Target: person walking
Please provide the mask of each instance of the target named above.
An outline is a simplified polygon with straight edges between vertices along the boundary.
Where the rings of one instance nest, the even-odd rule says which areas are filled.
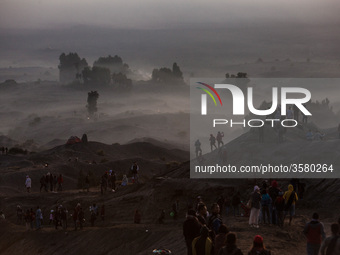
[[[307,255],[318,255],[321,245],[322,241],[324,240],[326,236],[324,230],[324,225],[319,221],[319,217],[318,213],[313,213],[312,218],[312,220],[306,224],[303,232],[307,238]]]
[[[28,174],[26,177],[25,186],[27,190],[28,193],[30,193],[31,187],[32,182],[30,177],[29,176]]]
[[[211,149],[211,151],[213,151],[213,147],[215,147],[215,149],[217,149],[216,144],[216,139],[213,134],[210,134],[210,138],[209,138]]]
[[[132,164],[131,169],[133,177],[133,183],[139,183],[139,171],[140,169],[138,164],[136,163],[138,162],[133,162],[133,166]]]
[[[35,214],[36,223],[36,227],[38,231],[41,227],[41,223],[42,215],[41,208],[40,210],[39,206],[37,206],[36,215]]]
[[[195,148],[196,158],[198,158],[200,152],[202,154],[201,143],[198,138],[195,142]]]
[[[298,197],[296,192],[295,192],[292,184],[289,184],[288,187],[288,191],[285,192],[283,196],[284,200],[285,198],[284,218],[284,220],[288,213],[289,213],[290,216],[289,221],[289,225],[291,225],[292,220],[295,215],[295,209],[296,201],[298,201]]]
[[[259,219],[260,207],[261,198],[260,189],[257,185],[255,186],[254,187],[254,191],[251,195],[250,203],[251,209],[249,220],[249,223],[250,227],[260,228],[259,227],[258,223]]]
[[[201,225],[198,220],[196,216],[196,212],[192,209],[190,209],[187,213],[187,217],[183,224],[183,233],[187,248],[187,253],[188,255],[192,255],[192,242],[196,237],[200,236],[200,233]]]

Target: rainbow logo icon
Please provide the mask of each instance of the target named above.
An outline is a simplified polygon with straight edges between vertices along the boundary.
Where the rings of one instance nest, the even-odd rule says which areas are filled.
[[[199,82],[197,82],[197,83],[202,85],[211,90],[217,97],[222,107],[222,102],[220,97],[216,90],[211,86],[205,83]],[[217,105],[217,103],[212,93],[208,90],[204,88],[198,87],[196,88],[199,89],[200,89],[207,93],[213,100],[215,104],[216,107]]]

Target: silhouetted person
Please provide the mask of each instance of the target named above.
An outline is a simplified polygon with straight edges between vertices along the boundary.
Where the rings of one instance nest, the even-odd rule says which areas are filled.
[[[213,147],[215,147],[215,149],[217,149],[216,144],[216,139],[213,134],[210,134],[210,138],[209,138],[211,149],[211,151],[213,151]]]
[[[200,152],[201,155],[202,153],[201,144],[198,138],[195,142],[195,148],[196,158],[198,158]]]
[[[222,140],[222,139],[224,136],[224,132],[222,132],[218,131],[216,138],[216,139],[218,143],[218,148],[222,145],[223,147],[224,144]]]
[[[248,253],[248,255],[260,255],[258,254],[265,255],[271,255],[271,253],[270,251],[265,249],[265,247],[263,243],[263,239],[260,235],[256,235],[254,239],[252,248],[251,249]]]
[[[303,232],[305,235],[307,239],[307,255],[318,255],[321,245],[322,241],[324,240],[326,236],[324,231],[324,227],[322,223],[320,222],[319,221],[319,217],[318,213],[314,213],[310,222],[306,224]]]
[[[243,255],[242,251],[238,248],[237,249],[236,242],[236,234],[234,233],[228,233],[226,237],[225,246],[219,250],[217,254],[220,255]]]
[[[114,171],[110,170],[109,181],[109,182],[112,192],[115,192],[116,188],[116,175]]]
[[[108,181],[108,174],[106,171],[103,176],[101,178],[101,194],[105,193],[107,191]]]
[[[192,209],[191,209],[187,212],[187,216],[186,219],[183,224],[183,233],[185,240],[187,248],[187,253],[188,255],[192,255],[192,243],[194,239],[200,235],[201,224],[199,222],[196,216],[196,212]]]
[[[212,230],[215,235],[218,233],[219,228],[222,223],[222,219],[220,215],[220,208],[218,204],[216,203],[214,203],[211,208],[211,215],[208,220],[208,226],[210,230]]]
[[[90,218],[91,226],[94,227],[94,223],[97,217],[97,214],[95,210],[95,206],[94,204],[91,208],[91,214]]]
[[[289,184],[288,187],[288,191],[285,192],[283,196],[284,200],[285,198],[284,218],[285,218],[288,213],[290,216],[289,221],[289,225],[291,225],[292,220],[295,214],[295,206],[296,202],[298,199],[297,193],[295,192],[292,184]]]
[[[271,197],[267,193],[265,189],[262,192],[261,205],[263,221],[264,225],[266,222],[266,217],[267,215],[268,223],[271,224],[272,220],[270,217],[271,213],[270,214],[270,210],[272,202],[272,201]]]
[[[137,163],[138,162],[133,162],[133,166],[132,164],[131,169],[133,177],[133,183],[139,183],[139,167]]]
[[[326,238],[323,242],[321,246],[320,251],[321,255],[333,255],[340,254],[340,237],[339,232],[340,228],[339,224],[334,223],[331,225],[331,229],[332,235]],[[324,251],[328,250],[327,251],[327,252]]]
[[[39,207],[38,205],[37,208],[35,216],[36,222],[36,226],[37,230],[41,228],[42,213],[40,208]]]
[[[252,227],[259,228],[258,221],[259,220],[260,206],[261,198],[260,189],[257,185],[255,186],[254,187],[254,191],[251,195],[251,197],[250,202],[251,200],[250,207],[251,209],[249,219],[249,223],[250,227]]]
[[[30,179],[29,175],[26,176],[25,186],[27,190],[28,193],[30,193],[31,185],[32,181],[31,183],[31,177]]]
[[[56,192],[57,190],[58,179],[56,175],[54,175],[53,178],[53,191]]]
[[[88,141],[87,134],[83,134],[81,140],[83,143],[87,143]]]
[[[209,236],[209,229],[205,226],[201,227],[200,236],[195,238],[194,239],[192,242],[192,254],[195,255],[211,255],[211,254],[213,247],[213,243],[210,237]]]
[[[47,193],[48,192],[47,187],[46,181],[46,177],[47,176],[43,175],[40,180],[40,185],[41,183],[40,189],[40,193],[42,189],[43,187]]]
[[[79,202],[76,207],[74,209],[73,215],[72,215],[74,223],[75,230],[77,230],[77,229],[79,222],[79,217],[78,217],[81,205],[80,204]]]
[[[214,241],[214,255],[218,255],[219,250],[225,245],[226,237],[229,232],[229,231],[226,225],[222,224],[219,228],[219,229]]]
[[[178,199],[173,203],[172,208],[172,209],[174,213],[174,220],[177,220],[178,219],[179,207],[179,201]]]
[[[205,204],[203,203],[199,203],[201,204],[198,204],[197,210],[198,214],[197,217],[201,225],[207,225],[207,208]]]
[[[60,174],[57,180],[58,184],[58,189],[56,190],[61,191],[62,191],[63,179],[63,178],[62,174]]]

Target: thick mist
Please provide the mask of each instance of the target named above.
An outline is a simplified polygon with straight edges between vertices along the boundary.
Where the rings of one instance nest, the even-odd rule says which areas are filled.
[[[178,147],[188,149],[189,129],[189,100],[187,89],[183,87],[174,92],[162,93],[153,89],[147,89],[142,91],[137,88],[135,92],[124,94],[118,93],[112,89],[98,88],[99,97],[97,104],[98,110],[93,117],[90,117],[86,107],[88,90],[84,89],[80,90],[55,84],[47,84],[42,82],[41,84],[22,84],[1,89],[0,104],[2,121],[0,127],[0,132],[21,144],[32,139],[41,147],[55,139],[61,139],[60,144],[66,143],[67,138],[74,135],[80,137],[86,132],[90,140],[103,142],[108,144],[117,143],[126,143],[135,139],[152,138],[175,145]]]
[[[82,57],[86,58],[90,66],[100,56],[117,55],[121,56],[131,69],[142,73],[144,78],[150,77],[153,68],[168,66],[175,62],[179,64],[187,77],[223,77],[225,73],[240,69],[252,76],[263,77],[274,66],[277,72],[283,71],[285,77],[290,75],[304,77],[309,77],[313,74],[319,77],[328,77],[329,71],[333,72],[334,67],[324,66],[330,63],[339,64],[340,51],[338,46],[340,42],[339,27],[338,23],[308,25],[310,24],[289,22],[283,23],[259,23],[245,22],[238,24],[210,24],[185,26],[181,28],[156,30],[115,29],[107,27],[87,26],[81,25],[77,26],[71,25],[66,28],[14,30],[5,29],[0,32],[1,39],[0,46],[0,67],[14,67],[39,66],[56,68],[59,63],[58,57],[63,52],[76,52]],[[310,73],[304,68],[293,64],[299,62],[305,62],[308,58],[312,64],[321,63],[322,65],[315,68]],[[253,65],[260,57],[263,61],[263,65]],[[283,65],[285,60],[293,62],[288,65]],[[276,77],[283,76],[279,72]],[[324,74],[327,68],[328,73]]]

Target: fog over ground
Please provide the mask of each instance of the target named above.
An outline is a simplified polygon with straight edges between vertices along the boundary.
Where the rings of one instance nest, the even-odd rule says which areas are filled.
[[[126,30],[106,27],[79,25],[70,25],[62,29],[58,28],[44,29],[2,29],[0,33],[1,38],[0,45],[0,67],[42,66],[55,68],[59,63],[58,57],[63,52],[76,52],[82,57],[86,58],[90,66],[99,56],[118,55],[134,70],[140,70],[149,78],[154,67],[169,66],[175,61],[180,65],[187,77],[194,76],[198,77],[202,76],[209,77],[223,76],[229,65],[236,65],[248,63],[253,63],[260,57],[266,62],[283,61],[288,59],[292,61],[305,62],[308,57],[312,61],[320,61],[339,65],[340,51],[338,46],[340,42],[339,23],[309,25],[290,21],[286,23],[255,23],[247,22],[239,24],[209,24],[179,28],[142,30],[130,29]]]
[[[340,7],[336,0],[319,1],[270,1],[266,0],[252,1],[199,1],[191,2],[174,0],[170,2],[149,0],[145,1],[53,1],[37,0],[31,1],[15,0],[11,1],[3,0],[0,4],[0,83],[10,78],[20,82],[29,82],[10,89],[2,89],[1,101],[3,121],[0,130],[4,134],[20,139],[44,137],[43,142],[47,141],[48,134],[43,133],[48,130],[58,138],[68,137],[72,132],[60,131],[74,126],[82,126],[82,121],[86,121],[86,89],[80,91],[65,87],[59,88],[59,57],[61,53],[77,52],[81,58],[85,58],[90,66],[101,56],[119,55],[135,74],[138,80],[150,80],[153,68],[170,67],[176,61],[183,72],[185,81],[189,84],[192,77],[224,77],[225,73],[235,74],[239,72],[247,72],[249,77],[279,77],[322,78],[339,76],[340,56],[340,20],[338,15]],[[154,89],[140,91],[135,89],[141,84],[136,83],[132,94],[120,96],[108,91],[98,88],[100,96],[98,103],[100,122],[111,121],[128,117],[169,114],[189,114],[188,93],[176,88],[177,94],[165,95],[170,91],[154,93]],[[336,113],[340,108],[340,104],[336,93],[332,93],[328,90],[321,89],[313,94],[313,100],[322,100],[328,96]],[[182,131],[189,127],[187,122],[181,130],[177,130],[172,136],[176,142],[188,141],[188,137]],[[145,127],[139,130],[138,136],[153,134],[157,132]],[[169,133],[160,127],[158,138],[167,139]],[[52,119],[59,119],[59,133],[52,132],[56,126]],[[126,122],[108,127],[124,130]],[[35,126],[31,122],[36,118],[41,118],[42,122]],[[94,136],[101,141],[105,141],[108,135]],[[119,142],[125,142],[129,139],[119,135]],[[51,81],[38,84],[36,81]],[[135,127],[141,123],[136,120]],[[22,128],[28,125],[28,129]]]
[[[205,77],[223,76],[228,64],[238,64],[251,63],[261,58],[265,61],[284,60],[288,58],[295,61],[316,60],[339,63],[340,52],[339,13],[340,6],[336,0],[318,1],[270,1],[266,0],[252,1],[197,1],[193,3],[184,1],[104,1],[43,1],[3,0],[0,4],[0,67],[45,66],[55,68],[58,64],[58,56],[63,52],[76,52],[87,59],[90,65],[100,56],[119,55],[134,69],[138,69],[147,76],[151,74],[153,67],[168,66],[177,61],[188,76]]]

